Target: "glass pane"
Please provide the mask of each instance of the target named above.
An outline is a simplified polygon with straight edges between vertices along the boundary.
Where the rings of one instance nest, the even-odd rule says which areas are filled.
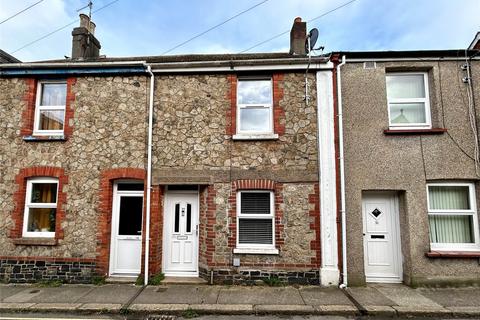
[[[270,214],[271,210],[270,209],[270,192],[241,192],[241,214]]]
[[[272,87],[271,80],[240,80],[238,83],[238,104],[272,104]]]
[[[28,222],[27,227],[27,231],[32,232],[55,232],[55,228],[56,208],[30,208],[29,211]]]
[[[57,189],[57,183],[32,183],[31,203],[56,203]]]
[[[144,186],[143,183],[119,183],[117,186],[117,190],[120,191],[142,191],[144,190]]]
[[[179,228],[180,224],[179,225],[180,215],[180,204],[176,203],[178,204],[175,204],[175,209],[174,226],[174,232],[177,233],[179,232]]]
[[[387,75],[386,79],[387,89],[387,98],[425,98],[424,75]]]
[[[273,244],[272,219],[239,219],[239,244],[260,244],[271,245]]]
[[[447,210],[470,210],[469,192],[469,186],[428,186],[429,194],[430,209]]]
[[[433,243],[474,243],[473,228],[473,218],[471,215],[467,216],[437,215],[429,215],[430,237],[430,241]]]
[[[143,197],[127,197],[123,196],[120,200],[119,226],[118,235],[141,235],[142,225],[142,219]]]
[[[43,110],[41,111],[40,112],[40,117],[38,125],[38,130],[63,130],[64,118],[64,110],[57,110],[51,111],[47,110]]]
[[[187,211],[186,228],[186,232],[189,233],[191,232],[191,204],[187,204]]]
[[[254,107],[249,107],[247,108],[240,108],[240,131],[251,131],[262,132],[271,131],[270,124],[270,109],[261,107],[256,108]]]
[[[407,124],[412,123],[417,123],[422,124],[426,123],[425,107],[424,103],[395,103],[390,105],[390,116],[392,124],[400,124],[405,123]]]
[[[42,85],[41,96],[41,106],[61,106],[66,104],[66,92],[67,90],[66,83],[46,83]]]

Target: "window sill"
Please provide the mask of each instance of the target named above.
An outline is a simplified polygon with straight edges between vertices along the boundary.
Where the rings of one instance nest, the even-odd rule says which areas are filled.
[[[234,140],[240,140],[238,141],[245,140],[275,140],[279,138],[278,134],[236,134],[232,136],[233,141]]]
[[[58,135],[60,136],[24,136],[23,139],[24,141],[29,142],[36,142],[55,141],[59,141],[61,142],[66,141],[68,140],[66,136],[62,135]]]
[[[42,238],[22,237],[24,238],[19,238],[13,239],[13,243],[16,245],[28,245],[47,246],[53,246],[57,245],[57,239],[53,238]]]
[[[273,255],[277,255],[279,254],[279,250],[277,249],[271,249],[253,248],[234,248],[233,251],[234,254],[258,254]]]
[[[383,131],[385,135],[417,135],[421,134],[436,135],[445,133],[448,130],[445,128],[433,128],[429,129],[386,129]]]
[[[430,251],[425,253],[425,255],[429,258],[480,258],[480,251]]]

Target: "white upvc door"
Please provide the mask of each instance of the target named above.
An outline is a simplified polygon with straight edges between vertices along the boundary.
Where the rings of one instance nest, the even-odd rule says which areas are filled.
[[[364,258],[366,282],[401,283],[403,274],[400,235],[400,230],[398,208],[398,201],[396,195],[392,193],[382,192],[365,193],[363,197],[363,226],[364,248]]]
[[[112,213],[112,231],[110,261],[110,275],[127,276],[136,276],[140,274],[141,268],[142,236],[143,191],[119,191],[115,183],[114,190]]]
[[[170,192],[166,194],[164,217],[164,228],[163,232],[164,246],[163,267],[165,275],[176,276],[198,276],[198,192],[192,193],[176,193]]]

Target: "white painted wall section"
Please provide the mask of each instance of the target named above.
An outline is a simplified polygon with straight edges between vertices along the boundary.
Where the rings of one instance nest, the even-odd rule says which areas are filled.
[[[316,75],[317,81],[317,96],[318,138],[319,161],[320,213],[321,239],[321,251],[322,257],[320,273],[321,286],[335,286],[339,284],[338,253],[337,229],[336,218],[337,213],[336,196],[336,181],[335,148],[334,139],[335,135],[334,120],[333,79],[333,74],[331,70],[326,71],[318,71]]]

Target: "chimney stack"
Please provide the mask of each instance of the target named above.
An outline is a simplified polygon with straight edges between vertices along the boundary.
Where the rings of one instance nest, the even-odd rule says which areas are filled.
[[[95,38],[94,34],[95,30],[95,24],[90,20],[89,16],[84,14],[80,14],[80,26],[73,29],[72,34],[72,59],[81,60],[85,60],[98,58],[99,56],[101,46],[99,41]]]
[[[306,33],[306,22],[302,22],[302,19],[298,16],[294,21],[290,34],[290,54],[299,55],[305,55],[306,53],[305,43],[307,34]]]

